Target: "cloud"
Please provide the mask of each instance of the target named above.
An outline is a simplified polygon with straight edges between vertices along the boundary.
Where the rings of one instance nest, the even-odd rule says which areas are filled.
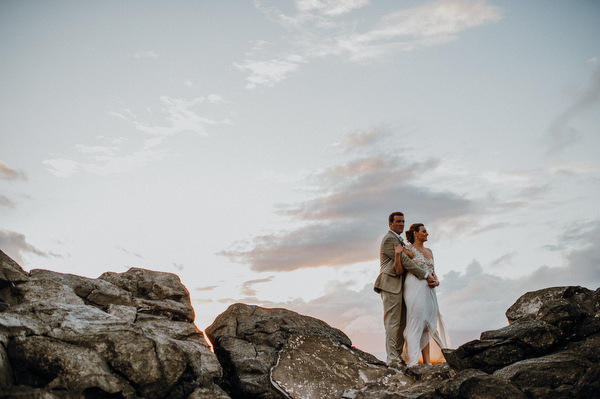
[[[448,1],[443,0],[432,4],[391,13],[382,18],[378,28],[360,36],[361,41],[371,42],[389,38],[406,37],[426,38],[431,37],[444,37],[455,34],[464,30],[482,25],[488,22],[498,21],[501,17],[500,10],[496,7],[487,5],[483,2],[472,3],[468,2]]]
[[[574,120],[588,111],[596,107],[600,102],[600,66],[592,75],[587,89],[569,106],[559,115],[555,119],[552,124],[548,129],[545,138],[549,154],[554,154],[566,147],[578,142],[582,137],[582,133],[571,125]]]
[[[272,281],[272,277],[268,277],[268,278],[257,279],[245,281],[242,285],[240,290],[240,294],[244,296],[252,296],[256,295],[257,291],[252,288],[255,284],[266,283]]]
[[[273,2],[258,1],[254,4],[268,17],[283,26],[289,33],[279,43],[269,43],[275,51],[266,51],[267,41],[258,41],[243,62],[233,64],[241,71],[248,74],[246,87],[251,89],[261,85],[271,86],[286,79],[290,74],[296,72],[301,65],[315,59],[334,56],[352,62],[368,62],[401,51],[410,51],[420,48],[442,44],[455,40],[460,32],[488,23],[495,22],[503,17],[499,8],[487,4],[483,1],[473,2],[465,2],[441,0],[428,5],[403,10],[393,11],[381,16],[375,27],[362,27],[368,20],[350,16],[352,11],[368,6],[368,0],[343,1],[339,0],[296,0],[296,15],[288,15],[280,11],[275,5],[267,6]],[[356,33],[361,28],[365,28],[363,33]]]
[[[551,174],[569,176],[574,176],[597,172],[598,168],[596,164],[592,163],[572,162],[559,162],[551,165],[548,171]]]
[[[117,155],[117,150],[113,153],[108,150],[103,154],[99,155],[95,152],[91,153],[87,151],[85,146],[76,146],[84,154],[91,154],[82,161],[77,161],[70,159],[61,158],[44,160],[43,163],[49,166],[49,171],[57,177],[68,177],[80,171],[101,176],[128,172],[140,168],[153,161],[160,160],[167,156],[166,151],[153,149],[159,144],[162,139],[158,140],[154,139],[145,141],[141,148],[129,154],[123,155]]]
[[[291,271],[304,268],[346,266],[376,259],[378,241],[387,228],[387,215],[396,210],[405,212],[410,222],[421,222],[436,229],[438,237],[457,239],[505,228],[511,224],[505,221],[521,218],[523,211],[548,207],[547,197],[552,194],[551,173],[546,170],[531,171],[519,170],[500,173],[484,171],[457,177],[446,167],[442,158],[418,158],[419,150],[407,147],[402,137],[380,129],[371,129],[361,132],[353,132],[337,144],[339,160],[330,166],[305,174],[296,185],[304,189],[305,199],[296,203],[278,204],[273,208],[276,214],[288,220],[291,227],[278,231],[270,231],[247,240],[235,242],[231,247],[218,253],[232,261],[247,265],[254,271]],[[509,262],[518,254],[510,252],[496,260],[496,265]],[[445,184],[449,181],[468,184]],[[581,174],[589,169],[579,168]]]
[[[314,187],[314,197],[297,204],[279,205],[276,213],[302,224],[291,230],[257,236],[252,241],[238,242],[235,248],[218,253],[233,261],[248,264],[253,271],[291,271],[301,268],[348,265],[374,259],[378,238],[387,228],[387,217],[392,211],[416,208],[411,216],[412,220],[429,221],[453,220],[464,217],[473,217],[480,211],[474,202],[456,193],[418,186],[417,176],[435,171],[439,164],[439,160],[433,159],[417,162],[401,157],[392,140],[386,141],[386,153],[376,149],[379,142],[374,137],[386,138],[386,134],[378,134],[370,131],[363,135],[355,133],[344,143],[358,151],[350,154],[351,158],[348,162],[321,170],[307,177],[307,185]],[[365,136],[369,140],[360,140]]]
[[[154,51],[151,51],[141,50],[134,54],[134,58],[140,59],[142,58],[155,59],[159,57],[159,54]]]
[[[145,258],[139,254],[131,252],[124,248],[120,246],[115,246],[115,248],[129,256],[132,256],[145,260]]]
[[[41,162],[49,167],[49,171],[54,175],[58,177],[67,177],[72,175],[77,172],[80,168],[80,164],[77,162],[69,159],[60,158],[56,159],[48,159]]]
[[[54,253],[41,251],[31,244],[27,242],[25,235],[13,231],[5,230],[0,230],[0,248],[10,257],[23,267],[25,263],[23,256],[26,254],[31,254],[43,257],[49,257],[62,258],[62,256]]]
[[[493,261],[491,264],[493,267],[502,266],[512,262],[513,258],[518,255],[518,251],[514,251],[503,255],[499,258]]]
[[[365,148],[367,146],[375,145],[380,142],[382,142],[385,138],[389,136],[389,133],[382,129],[377,129],[373,128],[366,131],[358,131],[351,133],[344,138],[340,145],[345,148],[348,152],[353,150]]]
[[[147,137],[136,147],[123,138],[110,138],[103,136],[97,138],[103,143],[99,145],[91,145],[77,144],[75,148],[80,156],[78,160],[64,157],[49,159],[42,162],[48,166],[51,173],[59,177],[67,177],[81,171],[101,176],[127,172],[141,168],[150,163],[164,159],[170,154],[165,150],[161,149],[161,145],[170,137],[185,132],[191,132],[207,138],[206,126],[223,125],[231,124],[230,120],[226,118],[219,120],[204,117],[199,114],[198,108],[204,105],[217,106],[225,102],[223,98],[216,94],[210,94],[207,98],[201,97],[190,99],[181,99],[164,96],[160,97],[161,109],[156,114],[152,109],[148,109],[148,118],[158,119],[161,123],[152,123],[140,121],[140,117],[128,109],[124,109],[119,112],[109,111],[109,115],[116,117],[128,123],[135,129],[144,133]]]
[[[462,31],[482,25],[489,22],[495,22],[501,19],[501,13],[497,7],[487,5],[483,2],[472,3],[448,1],[439,1],[429,5],[394,12],[383,17],[376,28],[365,33],[356,35],[349,35],[339,39],[339,42],[348,53],[351,60],[361,60],[381,56],[393,51],[409,51],[419,48],[446,43],[457,39],[456,35]]]
[[[27,180],[26,176],[24,172],[14,170],[4,163],[5,162],[0,161],[0,180]]]
[[[0,206],[6,206],[4,207],[14,208],[15,204],[15,203],[6,196],[4,195],[0,195]]]
[[[211,285],[213,286],[197,287],[193,290],[198,291],[212,291],[220,287],[216,285]]]
[[[298,69],[299,63],[294,61],[273,59],[269,60],[253,60],[249,59],[240,64],[234,64],[237,68],[243,72],[248,72],[250,76],[247,79],[248,82],[246,88],[251,89],[257,87],[257,85],[265,84],[272,87],[274,84],[282,81],[286,78],[288,74]]]
[[[563,239],[577,245],[572,249],[563,249],[564,265],[555,267],[539,265],[528,275],[518,278],[502,278],[486,273],[476,260],[463,274],[452,272],[444,275],[440,286],[441,302],[446,310],[444,316],[448,323],[452,323],[457,328],[462,328],[460,320],[468,320],[476,329],[497,328],[505,325],[504,313],[519,297],[528,292],[555,286],[582,286],[595,291],[600,285],[600,250],[595,243],[595,238],[600,232],[600,220],[577,225],[563,235]]]
[[[317,11],[324,15],[332,15],[332,16],[344,14],[354,10],[365,6],[369,4],[369,0],[295,0],[296,6],[300,13],[304,13],[313,11]]]
[[[182,264],[178,264],[174,262],[172,264],[174,268],[178,270],[178,272],[182,272],[184,269],[184,265]]]
[[[206,101],[204,97],[198,97],[191,100],[185,99],[177,99],[166,96],[161,96],[160,99],[167,109],[162,111],[167,122],[167,126],[160,126],[145,124],[136,120],[132,121],[136,129],[148,134],[160,136],[171,136],[178,133],[185,132],[191,132],[196,133],[202,136],[208,136],[205,130],[205,125],[216,125],[222,123],[227,124],[229,121],[217,121],[201,116],[193,109]],[[210,103],[216,103],[214,95],[210,95]]]

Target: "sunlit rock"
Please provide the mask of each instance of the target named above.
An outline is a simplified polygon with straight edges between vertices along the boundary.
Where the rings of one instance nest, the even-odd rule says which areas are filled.
[[[170,398],[228,398],[227,394],[214,383],[222,377],[222,368],[202,335],[193,323],[194,315],[188,293],[176,275],[136,269],[123,273],[106,273],[98,280],[44,270],[36,270],[26,273],[0,250],[0,389],[2,398],[145,398],[149,399]]]

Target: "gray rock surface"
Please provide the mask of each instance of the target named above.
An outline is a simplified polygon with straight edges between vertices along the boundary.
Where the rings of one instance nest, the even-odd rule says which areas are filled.
[[[225,371],[223,384],[233,398],[339,398],[345,390],[378,378],[387,372],[387,367],[375,357],[353,347],[349,338],[341,331],[331,327],[322,321],[284,309],[269,309],[237,303],[231,306],[214,321],[205,331],[214,346],[217,355]]]
[[[217,399],[275,398],[296,399],[329,398],[357,399],[406,398],[475,399],[500,398],[600,398],[600,289],[593,291],[580,287],[554,287],[527,293],[505,312],[509,323],[506,327],[482,333],[479,340],[469,342],[456,349],[444,349],[445,364],[388,367],[375,357],[356,348],[345,334],[320,320],[284,309],[270,309],[242,304],[233,304],[205,330],[214,347],[214,354],[193,322],[194,316],[188,292],[176,275],[135,268],[123,273],[106,273],[94,279],[42,270],[23,271],[20,266],[0,251],[0,399],[29,398],[80,398]]]
[[[203,336],[193,323],[194,315],[188,292],[176,275],[140,269],[131,269],[124,273],[105,273],[98,280],[44,270],[34,270],[28,274],[0,250],[0,398],[196,398],[225,398],[230,397],[213,382],[222,377],[221,366]]]
[[[600,398],[600,368],[600,289],[593,291],[580,287],[553,287],[527,293],[517,300],[505,313],[511,325],[497,330],[483,332],[479,340],[471,341],[454,350],[444,350],[444,355],[450,367],[455,371],[476,369],[512,385],[531,398]]]
[[[483,332],[479,340],[472,341],[454,350],[443,350],[447,363],[433,366],[420,365],[409,368],[403,366],[389,367],[354,347],[346,335],[321,321],[283,309],[269,309],[241,304],[233,305],[218,317],[206,332],[225,371],[222,386],[234,398],[341,398],[350,399],[381,398],[545,398],[554,397],[575,398],[600,397],[600,340],[599,307],[600,289],[594,292],[581,287],[554,287],[525,294],[506,312],[511,324],[501,329]]]

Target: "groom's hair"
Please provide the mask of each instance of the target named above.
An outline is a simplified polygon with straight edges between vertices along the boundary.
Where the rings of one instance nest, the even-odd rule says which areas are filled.
[[[393,212],[389,217],[389,222],[390,224],[393,223],[395,217],[398,216],[403,216],[405,215],[401,212]]]

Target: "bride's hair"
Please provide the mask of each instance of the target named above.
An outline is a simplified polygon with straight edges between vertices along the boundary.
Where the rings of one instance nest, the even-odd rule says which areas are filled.
[[[421,226],[425,225],[421,223],[416,223],[411,225],[409,229],[405,233],[407,240],[412,244],[414,243],[415,239],[414,234],[419,231]]]

